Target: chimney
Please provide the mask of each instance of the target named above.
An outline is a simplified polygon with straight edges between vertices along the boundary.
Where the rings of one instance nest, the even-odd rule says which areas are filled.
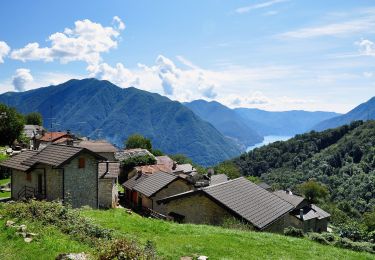
[[[177,164],[174,160],[173,163],[172,170],[175,170],[177,166]]]
[[[300,219],[303,220],[303,214],[304,216],[303,209],[300,209],[300,213],[299,216],[300,214]]]

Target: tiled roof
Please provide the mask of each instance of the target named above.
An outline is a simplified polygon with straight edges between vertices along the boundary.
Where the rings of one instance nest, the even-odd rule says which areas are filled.
[[[103,162],[98,164],[98,174],[100,178],[116,178],[119,176],[120,172],[120,163],[118,162],[108,162],[108,171],[106,174],[107,168],[107,162]]]
[[[264,182],[260,182],[262,183],[258,183],[257,185],[262,188],[267,190],[272,188],[271,187],[271,186]]]
[[[162,199],[160,202],[167,202],[171,200],[194,194],[200,192],[207,195],[212,199],[240,217],[248,221],[258,228],[263,229],[293,209],[293,205],[285,201],[273,194],[242,177],[222,183],[206,187],[199,190],[187,192]]]
[[[154,157],[147,149],[136,148],[134,149],[128,149],[121,151],[116,152],[115,154],[115,158],[120,161],[122,161],[133,157],[142,156],[148,155]]]
[[[169,156],[156,156],[157,164],[162,165],[164,165],[170,168],[171,169],[173,168],[174,162]]]
[[[85,148],[97,153],[113,153],[118,151],[119,150],[110,143],[104,140],[100,140],[98,141],[81,141],[77,146]]]
[[[144,180],[150,176],[151,175],[145,174],[141,174],[139,175],[137,174],[122,184],[122,186],[123,186],[128,189],[131,190],[138,184],[142,182]]]
[[[210,179],[210,185],[214,185],[224,182],[228,181],[228,176],[224,174],[215,174],[217,175],[212,175]]]
[[[295,195],[288,191],[279,190],[277,191],[272,192],[277,196],[293,205],[295,207],[296,207],[304,201],[304,198],[300,196]]]
[[[56,140],[68,134],[65,132],[48,132],[47,134],[46,132],[44,136],[40,138],[40,141],[51,142]]]
[[[148,197],[150,197],[156,193],[170,183],[178,178],[178,176],[171,174],[163,172],[159,172],[152,174],[147,178],[141,182],[134,186],[134,190],[135,190],[139,192]]]
[[[84,151],[90,153],[99,159],[104,160],[106,159],[97,154],[84,148],[62,145],[51,144],[44,149],[38,153],[22,162],[25,165],[30,167],[38,163],[46,164],[54,167],[58,167],[62,165],[68,161],[75,156]]]
[[[27,171],[30,167],[21,163],[25,160],[37,154],[38,152],[39,151],[27,150],[15,155],[8,159],[0,163],[0,166],[7,167],[13,169],[24,171]]]
[[[190,173],[194,171],[196,171],[194,167],[190,164],[179,164],[177,165],[175,170],[173,170],[173,172],[177,172]]]
[[[152,174],[157,172],[161,172],[172,173],[172,171],[168,166],[162,165],[146,165],[142,166],[137,166],[135,167],[136,171],[145,174]]]
[[[318,218],[320,219],[327,218],[331,216],[329,213],[325,212],[325,211],[314,204],[311,205],[312,209],[320,216]]]

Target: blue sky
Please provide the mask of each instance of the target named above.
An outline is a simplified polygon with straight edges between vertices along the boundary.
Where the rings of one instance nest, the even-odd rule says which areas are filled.
[[[214,0],[198,1],[145,1],[5,1],[1,3],[0,30],[0,93],[8,91],[22,91],[64,82],[71,78],[95,77],[101,79],[107,79],[122,87],[134,86],[148,91],[160,93],[174,100],[187,101],[197,99],[216,100],[231,107],[255,107],[270,110],[283,110],[298,109],[346,112],[375,95],[375,1],[334,1],[261,0],[235,1]]]

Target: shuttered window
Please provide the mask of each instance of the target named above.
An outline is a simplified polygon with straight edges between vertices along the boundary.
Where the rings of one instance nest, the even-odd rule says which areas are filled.
[[[78,168],[85,168],[85,158],[79,158],[79,163]]]
[[[30,182],[32,181],[32,174],[30,173],[26,173],[26,180]]]

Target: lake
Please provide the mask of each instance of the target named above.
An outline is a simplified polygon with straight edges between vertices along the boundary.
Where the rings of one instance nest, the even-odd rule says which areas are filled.
[[[278,141],[285,141],[293,137],[294,136],[279,136],[272,135],[268,136],[264,136],[264,138],[263,142],[256,144],[252,146],[249,146],[246,150],[246,151],[250,151],[256,148]]]

